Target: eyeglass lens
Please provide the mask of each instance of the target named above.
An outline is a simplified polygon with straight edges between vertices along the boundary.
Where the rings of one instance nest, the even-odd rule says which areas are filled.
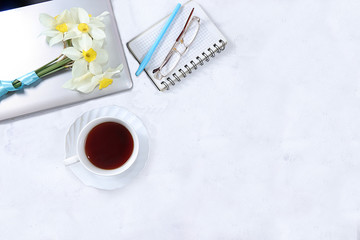
[[[176,51],[175,50],[171,56],[168,61],[160,70],[161,75],[166,76],[174,69],[180,60],[181,56],[182,55],[178,52]]]
[[[184,44],[187,47],[193,42],[196,36],[199,29],[199,24],[197,20],[198,19],[194,17],[190,22],[188,28],[183,37],[183,42],[180,43]]]

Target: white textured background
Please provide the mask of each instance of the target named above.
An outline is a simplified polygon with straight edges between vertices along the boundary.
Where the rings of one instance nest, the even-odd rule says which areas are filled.
[[[158,92],[144,74],[134,80],[134,87],[131,91],[75,105],[15,119],[0,123],[0,239],[87,239],[213,239],[336,240],[359,239],[360,181],[360,2],[356,0],[266,0],[213,1],[197,0],[229,40],[226,51],[166,93]],[[71,123],[86,110],[112,104],[128,108],[144,121],[151,136],[151,151],[148,164],[141,174],[124,189],[108,192],[84,186],[63,164],[65,135]],[[150,1],[140,0],[131,1],[113,0],[123,44],[171,11],[176,6],[176,1],[154,0]],[[126,50],[132,75],[139,66]]]

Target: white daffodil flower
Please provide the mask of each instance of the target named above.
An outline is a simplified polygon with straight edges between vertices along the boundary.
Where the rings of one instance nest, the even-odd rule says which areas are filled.
[[[85,74],[89,71],[95,75],[101,74],[102,70],[102,65],[108,61],[108,55],[106,51],[101,48],[104,41],[99,41],[93,40],[87,35],[83,35],[79,38],[72,40],[73,47],[68,47],[63,50],[63,54],[69,58],[75,61],[72,67],[72,74],[74,78],[79,77]]]
[[[105,38],[106,36],[104,30],[101,28],[105,28],[105,24],[100,21],[104,18],[104,15],[100,15],[99,18],[95,17],[95,18],[88,14],[87,11],[82,8],[71,8],[70,10],[71,14],[74,19],[76,23],[70,30],[69,32],[65,38],[65,40],[70,39],[77,38],[83,35],[90,35],[93,39],[98,40],[106,39]]]
[[[63,84],[63,88],[71,89],[72,90],[76,90],[83,85],[88,85],[91,81],[92,77],[94,76],[92,73],[88,72],[84,74],[83,75],[78,77],[74,77]]]
[[[119,66],[114,69],[110,68],[107,69],[104,73],[93,77],[92,80],[92,81],[94,85],[96,82],[95,88],[99,83],[99,88],[100,90],[107,87],[113,83],[113,78],[112,80],[113,75],[114,75],[121,72],[123,70],[123,66],[121,63]]]
[[[74,20],[72,16],[68,10],[64,10],[61,14],[54,17],[44,13],[40,14],[39,19],[42,25],[43,25],[49,29],[41,33],[46,36],[49,44],[51,46],[64,40],[69,39],[71,39],[67,37],[68,32],[73,26],[75,24]]]
[[[113,75],[120,73],[123,69],[123,65],[121,63],[117,68],[113,69],[110,68],[103,73],[98,75],[95,75],[89,72],[88,72],[81,76],[80,77],[74,78],[66,82],[63,86],[65,88],[71,89],[72,90],[76,90],[84,93],[88,93],[92,92],[95,88],[95,87],[99,85],[99,89],[102,89],[107,87],[113,83]]]

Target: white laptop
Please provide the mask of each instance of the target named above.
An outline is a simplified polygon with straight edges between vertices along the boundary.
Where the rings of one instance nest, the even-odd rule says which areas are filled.
[[[120,76],[114,78],[113,84],[103,90],[95,89],[91,94],[85,94],[63,88],[62,85],[71,78],[71,71],[62,72],[40,80],[32,85],[26,87],[22,90],[8,93],[6,96],[0,97],[0,120],[2,120],[38,111],[99,97],[131,89],[133,84],[131,78],[124,51],[119,32],[113,12],[112,7],[111,0],[54,0],[0,12],[1,31],[0,50],[2,56],[0,59],[0,80],[13,80],[26,74],[42,66],[60,55],[63,48],[61,44],[57,46],[50,47],[46,42],[45,37],[39,36],[41,32],[45,30],[39,21],[39,13],[47,13],[54,17],[65,9],[69,9],[73,7],[81,7],[88,11],[92,16],[97,16],[106,10],[111,14],[104,19],[106,26],[105,32],[107,36],[105,47],[109,54],[109,63],[104,69],[108,67],[116,67],[121,63],[125,66]]]

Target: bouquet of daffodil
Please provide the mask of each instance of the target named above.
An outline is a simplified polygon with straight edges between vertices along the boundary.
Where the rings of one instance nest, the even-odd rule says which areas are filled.
[[[92,92],[98,85],[100,90],[107,87],[113,82],[112,76],[121,72],[123,67],[122,64],[113,69],[109,68],[103,72],[103,66],[108,62],[108,53],[102,48],[106,39],[104,19],[109,13],[105,12],[94,18],[82,8],[73,8],[69,10],[64,10],[61,14],[54,17],[47,14],[40,14],[40,21],[47,29],[41,35],[46,35],[46,40],[50,46],[63,43],[64,48],[60,56],[34,71],[12,81],[0,81],[0,97],[10,91],[16,91],[35,82],[41,78],[65,69],[72,69],[72,78],[65,82],[62,87],[86,93]]]

